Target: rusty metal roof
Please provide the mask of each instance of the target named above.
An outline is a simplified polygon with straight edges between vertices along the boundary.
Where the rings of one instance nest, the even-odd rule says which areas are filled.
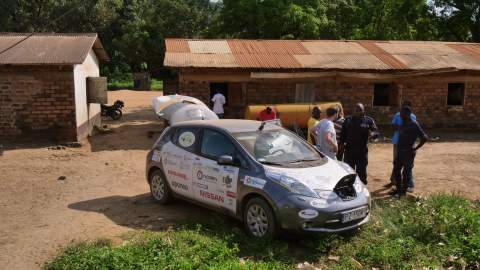
[[[166,46],[165,67],[196,67],[258,69],[293,69],[358,70],[398,71],[419,70],[431,70],[448,68],[468,70],[480,70],[480,44],[470,43],[445,42],[403,41],[360,41],[310,40],[210,40],[166,39]]]
[[[92,48],[100,61],[109,61],[108,56],[96,33],[76,34],[37,33],[33,34],[21,33],[0,33],[0,64],[21,65],[35,65],[39,64],[60,65],[64,65],[79,64],[83,63]]]

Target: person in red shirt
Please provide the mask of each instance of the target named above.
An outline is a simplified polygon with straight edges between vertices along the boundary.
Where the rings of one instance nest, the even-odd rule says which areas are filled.
[[[265,108],[267,109],[262,110],[259,114],[258,120],[261,121],[267,121],[276,119],[276,112],[270,107]]]

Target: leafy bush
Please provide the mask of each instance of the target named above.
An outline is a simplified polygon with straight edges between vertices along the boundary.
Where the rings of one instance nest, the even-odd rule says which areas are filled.
[[[480,261],[480,210],[479,206],[457,195],[439,194],[426,199],[388,200],[374,203],[371,222],[355,234],[344,235],[328,234],[300,237],[293,235],[285,236],[278,240],[267,242],[248,238],[238,223],[222,216],[214,215],[201,224],[194,222],[183,224],[175,229],[164,232],[155,233],[147,232],[136,234],[121,246],[114,246],[107,240],[76,244],[65,249],[63,253],[45,266],[45,269],[282,269],[293,269],[297,264],[307,261],[319,267],[333,269],[381,268],[386,269],[409,269],[425,267],[434,268],[449,267],[478,269]]]

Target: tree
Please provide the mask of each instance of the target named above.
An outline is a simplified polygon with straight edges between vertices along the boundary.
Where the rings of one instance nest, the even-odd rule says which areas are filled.
[[[325,13],[325,4],[323,0],[224,0],[222,9],[218,18],[221,22],[222,33],[226,36],[244,38],[268,38],[272,39],[285,38],[318,38],[321,31],[327,24]]]
[[[469,41],[480,42],[480,1],[476,0],[434,0],[432,5],[435,9],[438,17],[437,19],[440,38],[448,40]]]
[[[433,38],[435,33],[432,14],[431,10],[425,0],[367,0],[363,1],[359,0],[357,2],[358,6],[361,11],[359,25],[358,23],[359,31],[352,37],[360,39],[399,40],[429,40]]]

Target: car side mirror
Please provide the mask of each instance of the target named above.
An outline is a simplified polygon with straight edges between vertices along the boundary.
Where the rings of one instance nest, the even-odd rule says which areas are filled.
[[[234,162],[234,160],[232,156],[227,155],[223,155],[219,157],[217,161],[218,165],[228,165],[232,166],[235,165]]]

